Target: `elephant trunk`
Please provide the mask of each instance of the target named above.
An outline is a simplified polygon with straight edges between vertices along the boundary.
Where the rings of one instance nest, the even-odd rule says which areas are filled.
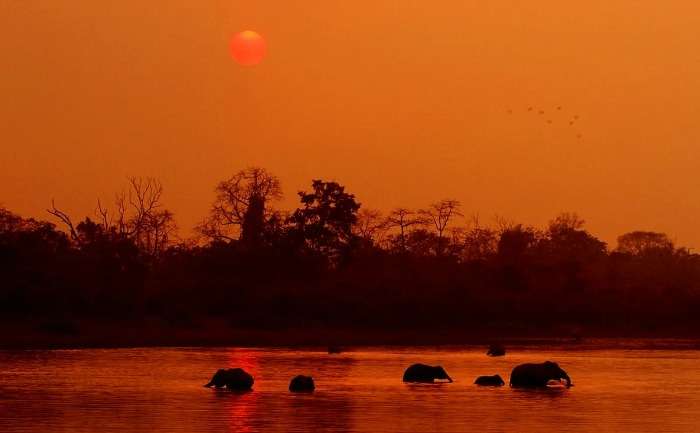
[[[566,386],[567,388],[573,386],[573,385],[569,376],[567,375],[569,374],[564,373],[562,377],[562,378],[566,380]]]

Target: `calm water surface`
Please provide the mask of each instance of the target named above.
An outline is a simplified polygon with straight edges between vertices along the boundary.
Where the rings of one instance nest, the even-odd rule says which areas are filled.
[[[0,432],[218,432],[434,432],[489,431],[530,432],[700,432],[700,350],[649,350],[630,348],[607,349],[590,347],[512,348],[505,358],[487,358],[482,347],[356,349],[336,356],[313,350],[156,348],[103,350],[0,351]],[[571,376],[576,387],[566,390],[522,391],[505,388],[479,388],[471,384],[477,375],[500,373],[507,381],[511,368],[521,362],[539,362],[547,359],[557,361]],[[252,373],[256,380],[253,392],[239,394],[202,388],[216,368],[239,365]],[[414,362],[441,364],[455,380],[453,384],[407,385],[400,382],[405,367]],[[318,391],[310,395],[292,395],[287,390],[289,378],[301,372],[315,377]]]

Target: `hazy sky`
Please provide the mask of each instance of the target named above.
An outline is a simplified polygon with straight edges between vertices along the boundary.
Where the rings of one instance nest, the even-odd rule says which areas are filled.
[[[77,217],[91,214],[98,196],[108,202],[130,175],[157,176],[166,186],[166,201],[186,233],[206,213],[217,181],[248,165],[263,166],[280,176],[286,193],[285,207],[296,205],[295,191],[306,188],[312,178],[335,179],[348,187],[367,208],[418,207],[447,196],[463,201],[465,213],[479,212],[485,222],[495,214],[539,226],[560,211],[577,211],[593,233],[611,242],[623,231],[637,229],[666,231],[683,244],[700,248],[700,2],[694,0],[595,0],[575,3],[558,0],[513,1],[310,0],[186,1],[4,0],[0,2],[0,203],[22,214],[45,218],[51,198]],[[235,32],[252,28],[267,38],[268,56],[261,65],[247,69],[230,59],[227,43]]]

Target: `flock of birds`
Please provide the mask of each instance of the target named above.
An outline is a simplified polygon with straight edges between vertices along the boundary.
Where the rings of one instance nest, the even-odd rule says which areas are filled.
[[[555,115],[558,122],[559,121],[565,122],[570,127],[574,127],[579,123],[580,117],[578,114],[567,115],[563,106],[557,106],[550,110],[547,110],[533,106],[528,106],[525,112],[540,116],[544,119],[546,124],[551,125],[555,123]],[[512,115],[516,112],[511,108],[507,108],[507,115]],[[576,138],[581,139],[583,135],[579,132],[576,133]],[[563,115],[567,116],[562,119]]]

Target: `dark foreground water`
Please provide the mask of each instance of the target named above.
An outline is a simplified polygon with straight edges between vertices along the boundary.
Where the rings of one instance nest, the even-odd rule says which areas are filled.
[[[160,348],[100,350],[0,351],[0,432],[217,432],[444,432],[481,431],[536,432],[700,432],[700,350],[619,348],[613,349],[590,346],[512,348],[505,358],[487,358],[482,347],[357,349],[340,355],[329,355],[324,352],[275,349],[218,349]],[[505,388],[479,388],[471,384],[477,375],[499,373],[508,381],[509,372],[517,363],[556,360],[571,376],[576,386],[570,389],[527,391]],[[254,374],[256,380],[253,392],[239,394],[202,388],[216,368],[239,365]],[[408,385],[400,382],[404,368],[415,361],[443,365],[455,380],[454,384]],[[318,389],[313,395],[292,395],[287,389],[289,379],[298,373],[313,374]]]

